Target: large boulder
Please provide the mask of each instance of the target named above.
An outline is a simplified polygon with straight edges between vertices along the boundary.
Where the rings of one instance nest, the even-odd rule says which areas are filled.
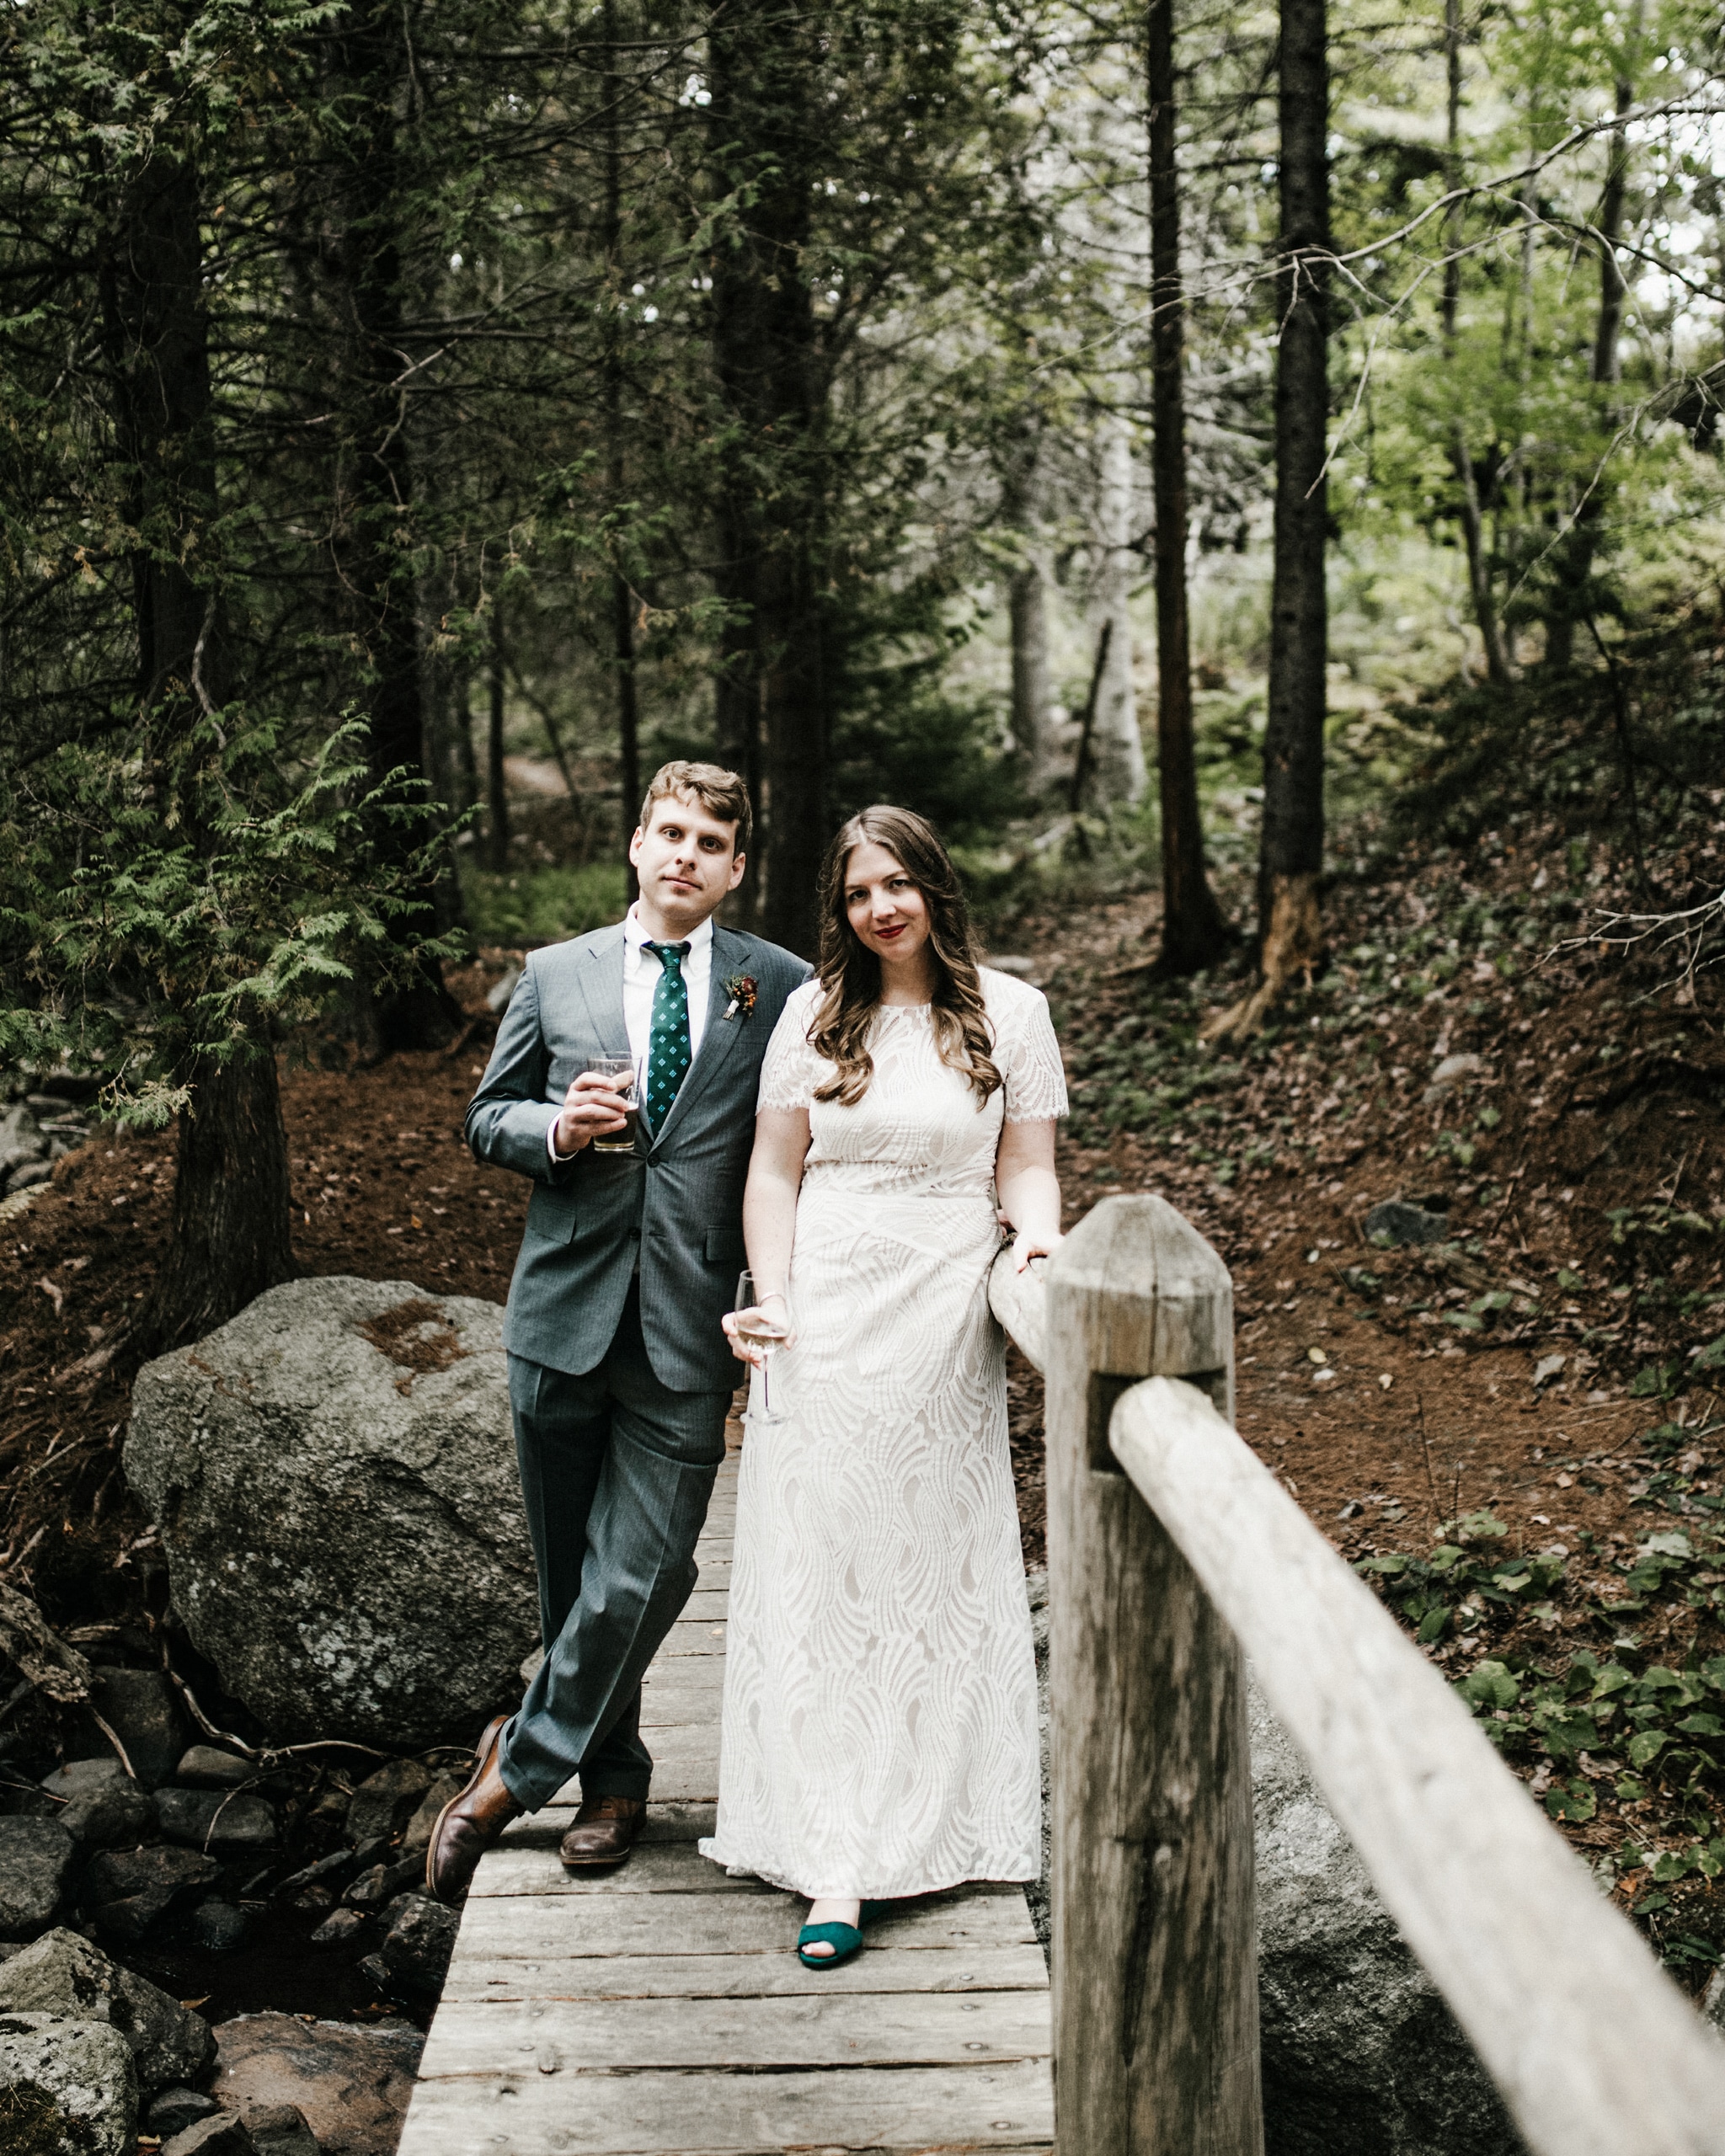
[[[107,2024],[124,2036],[133,2056],[140,2087],[147,2095],[197,2079],[214,2057],[215,2042],[208,2023],[144,1978],[116,1964],[77,1933],[56,1928],[0,1966],[0,2012],[49,2013]]]
[[[0,2014],[0,2149],[29,2156],[132,2156],[137,2112],[137,2087],[131,2052],[120,2034],[104,2023],[74,2020],[57,2014]]]
[[[270,1290],[211,1336],[145,1366],[136,1381],[125,1457],[127,1475],[159,1528],[174,1600],[199,1650],[216,1666],[224,1685],[283,1738],[342,1737],[398,1748],[462,1737],[519,1694],[518,1665],[537,1632],[537,1592],[514,1463],[500,1305],[467,1297],[431,1298],[411,1284],[334,1278],[297,1281]]]
[[[1406,1945],[1300,1756],[1254,1685],[1250,1690],[1266,2156],[1511,2156],[1524,2147],[1488,2079],[1432,1980]]]

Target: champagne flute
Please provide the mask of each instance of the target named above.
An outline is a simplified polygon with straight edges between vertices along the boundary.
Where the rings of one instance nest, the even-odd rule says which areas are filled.
[[[763,1298],[757,1294],[757,1284],[752,1272],[745,1270],[740,1277],[734,1305],[737,1315],[737,1337],[748,1345],[760,1351],[762,1359],[757,1366],[760,1382],[761,1402],[757,1409],[751,1396],[747,1420],[774,1424],[786,1419],[772,1412],[768,1369],[772,1354],[789,1342],[792,1320],[788,1302],[782,1292],[774,1292]]]
[[[595,1153],[617,1154],[635,1152],[639,1102],[638,1078],[633,1058],[604,1055],[588,1059],[585,1074],[606,1079],[622,1102],[626,1113],[625,1128],[621,1131],[597,1135],[590,1142]]]

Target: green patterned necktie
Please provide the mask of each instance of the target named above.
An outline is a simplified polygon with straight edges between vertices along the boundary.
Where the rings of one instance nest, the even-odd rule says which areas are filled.
[[[662,1127],[692,1060],[686,987],[680,968],[691,947],[687,942],[660,945],[648,942],[642,947],[659,958],[663,970],[654,992],[644,1107],[650,1126],[656,1132]]]

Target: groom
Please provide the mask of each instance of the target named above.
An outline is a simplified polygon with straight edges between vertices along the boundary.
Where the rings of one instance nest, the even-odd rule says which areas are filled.
[[[653,778],[629,849],[640,895],[624,921],[530,955],[464,1126],[475,1155],[528,1177],[533,1184],[504,1328],[516,1449],[538,1576],[545,1659],[516,1714],[494,1720],[480,1737],[474,1776],[438,1818],[427,1854],[427,1885],[442,1900],[457,1899],[511,1818],[542,1806],[576,1774],[583,1800],[560,1853],[576,1870],[611,1866],[627,1858],[644,1821],[653,1761],[638,1731],[642,1675],[697,1581],[692,1554],[717,1473],[736,1366],[720,1326],[745,1262],[740,1210],[761,1059],[785,1001],[809,973],[805,963],[772,944],[713,925],[712,915],[743,876],[752,814],[742,779],[711,764],[673,761]],[[629,1127],[615,1080],[590,1069],[606,1057],[631,1058],[642,1079],[632,1150],[594,1149]]]

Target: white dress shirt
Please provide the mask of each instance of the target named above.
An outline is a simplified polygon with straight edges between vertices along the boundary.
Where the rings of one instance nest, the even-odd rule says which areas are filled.
[[[632,906],[622,925],[624,937],[622,1001],[630,1054],[644,1087],[650,1046],[653,1004],[656,987],[665,971],[660,959],[644,947],[653,939],[640,921],[638,906]],[[690,946],[681,962],[681,974],[686,987],[692,1059],[699,1052],[708,1018],[714,932],[710,915],[685,939]],[[553,1161],[572,1157],[558,1152],[556,1143],[556,1119],[547,1131],[547,1149]]]

